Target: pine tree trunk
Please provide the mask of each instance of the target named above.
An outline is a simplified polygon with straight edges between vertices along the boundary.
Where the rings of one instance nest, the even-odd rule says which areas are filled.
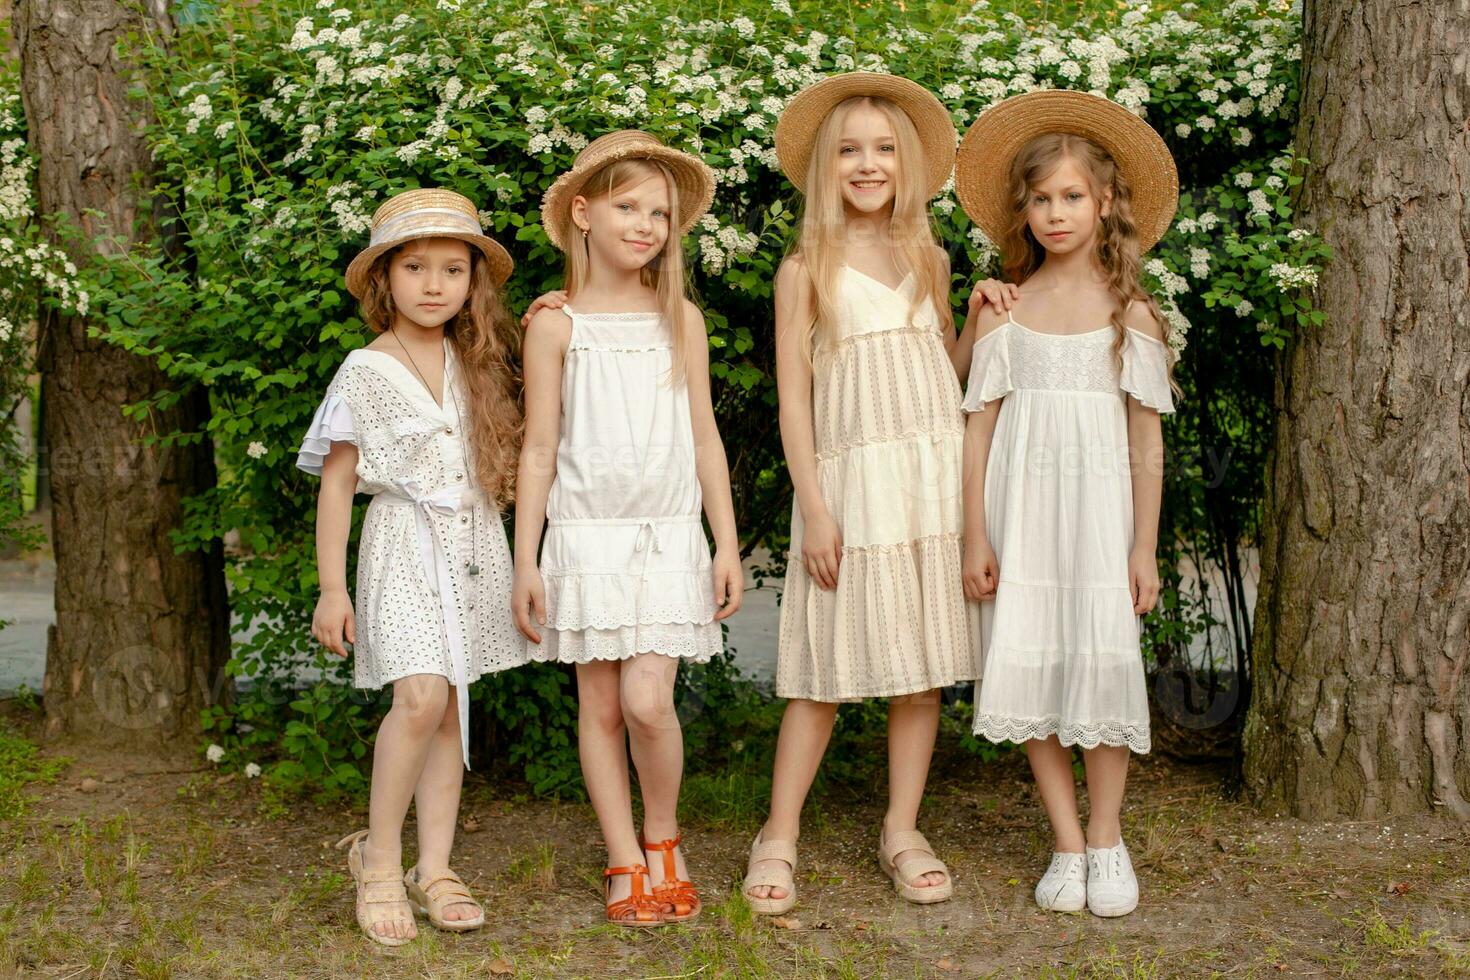
[[[1330,322],[1295,338],[1284,353],[1276,397],[1279,425],[1271,463],[1255,641],[1254,700],[1246,731],[1247,783],[1255,799],[1308,818],[1381,816],[1440,808],[1470,820],[1470,429],[1470,121],[1470,3],[1410,0],[1340,3],[1306,0],[1302,100],[1297,149],[1311,160],[1299,199],[1299,222],[1322,233],[1336,253],[1315,293]]]
[[[88,335],[92,320],[49,312],[42,314],[40,359],[56,564],[56,623],[49,634],[44,689],[48,733],[123,741],[145,748],[193,749],[201,708],[222,693],[228,646],[228,619],[221,552],[176,554],[169,534],[182,523],[184,499],[214,486],[215,474],[209,440],[168,448],[142,444],[150,433],[201,432],[209,413],[203,393],[137,422],[125,418],[120,409],[170,385],[157,367]],[[166,37],[172,29],[166,0],[148,0],[144,9],[107,0],[20,0],[14,15],[21,55],[23,96],[30,139],[38,154],[37,190],[40,214],[65,214],[89,242],[104,234],[125,243],[160,234],[156,216],[141,211],[151,157],[141,136],[142,105],[127,95],[128,81],[113,49],[127,33],[146,31]]]

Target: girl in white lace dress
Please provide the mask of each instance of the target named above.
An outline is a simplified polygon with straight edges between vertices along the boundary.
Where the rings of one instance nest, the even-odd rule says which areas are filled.
[[[1120,814],[1130,752],[1150,750],[1149,717],[1138,617],[1152,609],[1160,589],[1156,550],[1162,481],[1161,414],[1174,411],[1166,322],[1139,283],[1140,256],[1169,226],[1175,198],[1173,165],[1160,139],[1134,114],[1101,98],[1071,92],[1045,92],[1009,99],[978,119],[961,150],[958,183],[961,203],[1002,250],[1008,277],[1021,284],[1020,300],[1009,315],[980,312],[967,393],[965,589],[970,598],[984,600],[981,624],[986,666],[976,692],[974,729],[989,740],[1024,743],[1055,837],[1053,860],[1034,893],[1042,908],[1117,916],[1137,906],[1137,882],[1121,837]],[[1085,834],[1078,819],[1071,762],[1073,745],[1083,750],[1091,810]]]
[[[517,337],[496,293],[511,271],[510,257],[481,232],[474,204],[453,192],[424,188],[394,196],[374,213],[370,246],[349,265],[347,283],[377,339],[349,353],[330,385],[301,447],[297,466],[322,478],[316,525],[321,595],[312,624],[315,638],[341,657],[351,643],[356,685],[365,688],[393,687],[393,701],[375,741],[368,827],[343,839],[357,888],[357,918],[365,934],[378,943],[397,946],[416,936],[411,899],[438,928],[461,932],[484,923],[483,913],[449,863],[468,748],[468,685],[482,675],[526,661],[510,615],[511,562],[497,501],[510,498],[520,425],[512,358]],[[345,564],[354,492],[372,495],[360,539],[355,605],[346,588]],[[418,861],[406,876],[401,869],[401,828],[411,799],[417,802]]]
[[[672,698],[679,661],[704,661],[722,650],[721,620],[738,609],[743,583],[727,463],[715,422],[709,386],[707,337],[700,312],[684,295],[682,236],[709,207],[714,175],[702,162],[636,130],[605,135],[589,144],[543,198],[542,223],[552,241],[567,253],[567,304],[532,316],[524,343],[526,430],[518,482],[513,610],[531,658],[576,664],[579,707],[579,750],[585,782],[608,849],[606,920],[627,926],[651,926],[693,919],[701,903],[680,852],[677,807],[683,763],[682,737]],[[627,756],[630,745],[644,804],[643,832],[634,832]],[[712,561],[700,516],[706,512],[717,547]]]

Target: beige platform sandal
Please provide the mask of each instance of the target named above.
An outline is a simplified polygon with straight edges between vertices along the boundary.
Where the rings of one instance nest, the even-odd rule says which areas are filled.
[[[406,921],[413,924],[413,912],[403,882],[396,871],[365,872],[362,849],[369,832],[362,830],[346,836],[336,844],[337,849],[346,849],[349,870],[356,884],[356,919],[364,935],[376,943],[390,947],[403,946],[417,937],[394,937],[378,934],[373,927],[377,924],[393,921]],[[394,914],[393,906],[401,906],[401,914]]]
[[[420,880],[418,867],[414,867],[406,873],[403,880],[408,896],[418,913],[426,916],[435,927],[443,931],[462,932],[474,930],[484,925],[485,919],[483,909],[470,893],[466,884],[451,870],[426,881]],[[457,920],[446,919],[443,914],[446,907],[458,904],[472,905],[480,910],[476,918]]]
[[[789,841],[762,841],[763,830],[757,836],[752,845],[743,887],[745,897],[753,912],[764,915],[781,915],[791,910],[796,903],[796,891],[794,875],[797,864],[797,851],[794,843]],[[788,894],[782,898],[761,898],[750,895],[750,889],[761,886],[784,888]],[[754,869],[756,863],[769,860],[783,862],[789,867],[784,871],[767,868],[758,871]]]
[[[933,904],[951,899],[953,892],[952,879],[945,864],[936,857],[933,850],[922,833],[916,830],[897,831],[889,837],[880,836],[878,859],[880,867],[890,878],[901,897],[914,904]],[[921,876],[934,872],[942,873],[945,877],[944,883],[928,886],[921,886],[914,884]],[[906,851],[920,851],[928,856],[910,857],[900,865],[895,864],[894,857]]]

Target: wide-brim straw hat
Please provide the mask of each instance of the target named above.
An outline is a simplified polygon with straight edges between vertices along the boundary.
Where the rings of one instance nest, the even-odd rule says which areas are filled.
[[[1164,141],[1150,125],[1128,109],[1105,98],[1078,91],[1046,90],[1013,96],[994,105],[979,116],[961,142],[956,169],[956,194],[962,208],[992,241],[1000,241],[1013,219],[1013,205],[1008,192],[1008,178],[1015,155],[1033,139],[1046,133],[1066,133],[1084,137],[1107,150],[1130,188],[1132,209],[1141,252],[1148,252],[1168,230],[1178,205],[1178,179],[1175,163]]]
[[[812,152],[818,131],[824,119],[841,102],[854,97],[880,97],[897,105],[914,123],[925,159],[922,175],[927,199],[936,196],[947,182],[954,167],[957,132],[950,114],[931,92],[912,80],[885,73],[852,72],[826,78],[805,88],[792,97],[778,120],[775,136],[776,153],[783,172],[796,188],[805,193]]]
[[[401,192],[380,205],[371,219],[370,245],[352,260],[346,272],[347,289],[355,297],[361,299],[366,289],[370,271],[377,258],[392,248],[414,239],[438,237],[459,239],[479,249],[485,259],[490,279],[498,289],[509,277],[514,266],[510,255],[500,244],[483,234],[477,209],[469,199],[453,191],[434,188],[423,188]]]
[[[573,198],[582,193],[589,180],[605,166],[615,161],[634,159],[655,161],[667,167],[673,176],[677,188],[681,238],[710,209],[715,191],[715,174],[700,158],[665,144],[654,135],[638,130],[623,130],[599,136],[578,153],[571,169],[560,175],[543,196],[541,209],[542,225],[548,237],[557,248],[565,251],[568,243],[563,240],[563,231]]]

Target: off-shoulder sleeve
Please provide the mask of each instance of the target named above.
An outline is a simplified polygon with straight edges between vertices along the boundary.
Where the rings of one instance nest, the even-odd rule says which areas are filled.
[[[1145,406],[1166,414],[1174,412],[1175,408],[1168,373],[1168,350],[1162,342],[1130,328],[1128,341],[1122,352],[1121,388]]]
[[[1007,338],[1009,331],[1002,325],[979,339],[973,346],[972,360],[966,393],[960,409],[966,413],[983,411],[986,403],[1000,398],[1012,391],[1009,345]]]
[[[304,437],[297,459],[297,467],[315,476],[321,476],[324,462],[334,442],[346,442],[358,445],[358,440],[354,419],[347,400],[340,394],[330,391],[318,408]]]

